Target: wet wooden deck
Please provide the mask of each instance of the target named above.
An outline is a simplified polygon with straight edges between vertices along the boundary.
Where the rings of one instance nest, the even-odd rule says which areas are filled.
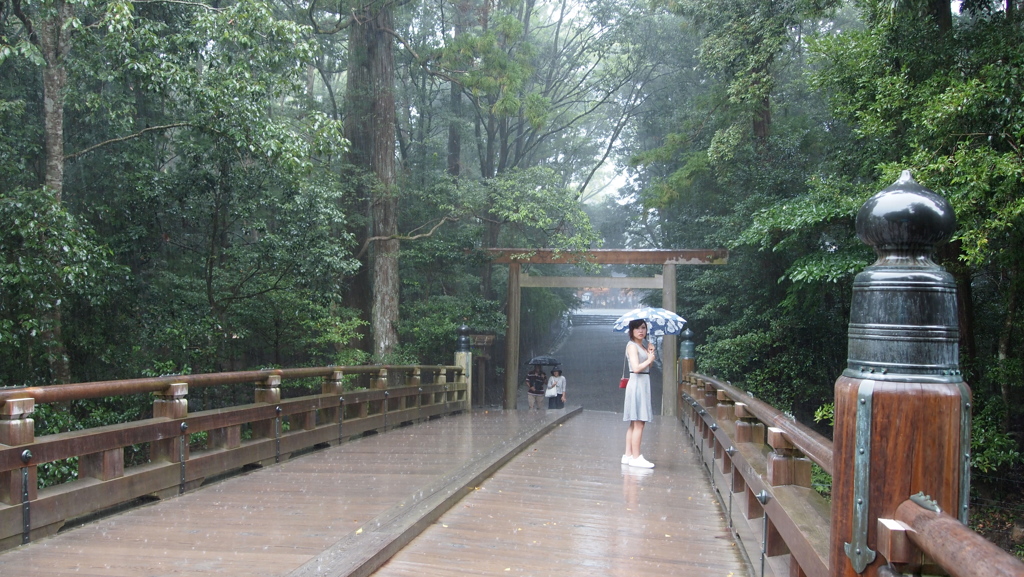
[[[26,576],[244,575],[248,576],[357,575],[612,575],[741,576],[749,573],[700,466],[683,441],[684,432],[677,420],[658,420],[645,431],[644,454],[658,466],[650,472],[620,466],[625,430],[620,414],[590,411],[541,413],[490,411],[440,419],[359,439],[211,485],[184,495],[130,510],[0,554],[0,574]]]

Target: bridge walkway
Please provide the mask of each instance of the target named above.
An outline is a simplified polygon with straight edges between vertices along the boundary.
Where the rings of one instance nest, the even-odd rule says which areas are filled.
[[[750,573],[698,461],[684,441],[685,431],[675,419],[656,420],[645,432],[644,454],[658,465],[650,472],[619,465],[625,430],[619,414],[569,408],[560,412],[476,411],[368,436],[220,481],[188,493],[116,514],[0,554],[0,574],[25,576],[320,575],[612,575],[738,576]]]

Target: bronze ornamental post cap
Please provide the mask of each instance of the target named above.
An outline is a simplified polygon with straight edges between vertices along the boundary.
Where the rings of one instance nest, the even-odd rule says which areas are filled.
[[[927,252],[936,246],[948,241],[955,231],[956,223],[954,211],[947,200],[916,182],[908,169],[904,171],[895,183],[871,197],[860,209],[856,218],[856,232],[860,239],[877,250],[919,248]]]
[[[960,382],[958,341],[959,335],[956,302],[956,286],[953,277],[931,259],[934,248],[949,239],[955,231],[956,221],[952,207],[944,198],[917,183],[906,170],[894,184],[871,197],[858,212],[856,226],[857,236],[874,249],[878,259],[854,278],[848,335],[847,377],[895,381]]]

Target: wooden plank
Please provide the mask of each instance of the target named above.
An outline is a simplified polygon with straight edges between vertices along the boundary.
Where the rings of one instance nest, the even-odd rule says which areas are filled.
[[[701,466],[691,451],[681,449],[680,436],[685,434],[677,422],[659,417],[644,430],[643,454],[657,464],[653,470],[640,470],[619,465],[625,427],[620,414],[587,412],[552,431],[501,469],[373,574],[378,577],[414,577],[495,575],[606,576],[744,576],[749,574],[709,486],[702,479]]]
[[[433,420],[413,427],[405,427],[380,435],[373,435],[235,477],[174,498],[148,505],[0,554],[0,574],[25,576],[208,575],[284,575],[400,502],[406,500],[506,441],[539,417],[512,412],[492,412]],[[0,515],[9,512],[20,521],[20,507],[0,507]],[[177,479],[177,468],[172,464],[163,466],[168,476]],[[273,441],[257,442],[265,448]]]
[[[504,574],[505,567],[536,575],[734,575],[748,574],[694,454],[680,446],[681,425],[658,419],[645,430],[644,454],[659,465],[652,471],[635,471],[618,465],[624,428],[620,414],[588,412],[569,420],[535,442],[486,480],[486,460],[507,450],[511,440],[554,422],[560,412],[488,411],[435,420],[360,439],[225,480],[184,495],[142,507],[0,554],[0,574],[27,577],[174,575],[287,575],[343,541],[353,542],[363,558],[394,549],[393,537],[423,526],[430,527],[377,572],[382,575],[457,575]],[[435,521],[430,505],[452,503],[462,494],[468,495]],[[246,441],[266,452],[274,440]],[[161,466],[169,478],[176,475],[174,464]],[[0,507],[0,513],[20,514],[19,507]]]
[[[455,473],[436,482],[414,496],[393,506],[291,573],[288,577],[317,577],[327,575],[342,575],[354,577],[367,577],[484,480],[528,446],[560,423],[582,411],[580,406],[552,418],[541,421],[534,426],[526,428],[509,441],[496,446]]]

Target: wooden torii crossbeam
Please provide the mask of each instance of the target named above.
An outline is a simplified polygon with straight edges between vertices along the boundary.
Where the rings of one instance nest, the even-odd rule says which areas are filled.
[[[676,265],[723,265],[728,263],[728,250],[722,249],[598,249],[581,252],[558,251],[554,249],[524,249],[494,248],[483,251],[491,256],[493,264],[509,264],[508,299],[508,327],[506,333],[506,360],[504,409],[515,409],[518,382],[521,299],[521,289],[525,287],[601,287],[662,289],[662,307],[674,312],[676,308]],[[537,277],[520,274],[521,264],[579,264],[583,263],[602,264],[662,265],[664,274],[653,277],[627,278],[615,277]],[[676,336],[670,335],[663,338],[662,349],[667,358],[663,359],[663,382],[662,415],[676,416],[676,374]]]
[[[727,264],[729,252],[725,249],[595,249],[577,253],[552,249],[525,249],[493,248],[483,251],[492,257],[492,262],[496,264],[524,263],[533,264],[576,264],[586,262],[597,264],[671,265],[706,265]]]

